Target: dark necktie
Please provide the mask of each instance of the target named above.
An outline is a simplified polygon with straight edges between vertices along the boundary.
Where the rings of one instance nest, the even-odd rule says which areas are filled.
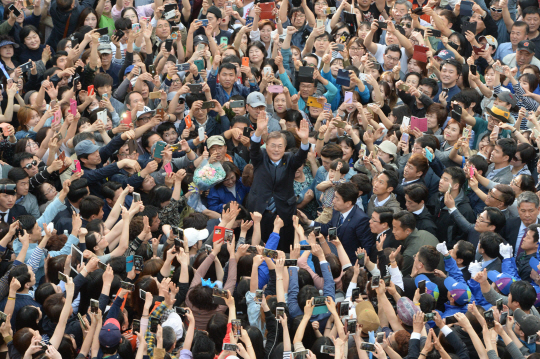
[[[340,214],[338,222],[338,227],[342,225],[344,220],[344,218],[342,214]]]

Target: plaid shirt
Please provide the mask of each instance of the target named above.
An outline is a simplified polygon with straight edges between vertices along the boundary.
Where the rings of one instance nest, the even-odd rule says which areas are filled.
[[[150,331],[151,326],[149,322],[145,335],[145,339],[147,343],[147,351],[149,356],[152,357],[154,356],[154,350],[156,343],[156,339],[155,334]],[[149,316],[152,317],[161,318],[160,322],[163,323],[169,315],[169,312],[174,310],[168,309],[165,303],[161,302],[154,310]],[[177,357],[171,353],[169,353],[171,358],[176,359]]]

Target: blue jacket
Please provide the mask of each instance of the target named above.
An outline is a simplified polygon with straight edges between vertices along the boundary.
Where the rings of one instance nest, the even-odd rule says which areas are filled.
[[[336,79],[332,76],[331,72],[325,72],[321,70],[321,74],[323,78],[324,78],[330,82],[336,87],[338,91],[335,97],[331,103],[332,111],[337,110],[342,102],[341,89],[341,85],[336,83]],[[354,92],[358,92],[361,99],[361,103],[366,104],[369,102],[370,96],[370,92],[367,86],[365,86],[365,90],[361,93],[357,85],[353,91]]]
[[[270,280],[270,272],[266,263],[263,261],[259,267],[258,270],[259,289],[263,289],[263,288]],[[272,232],[270,235],[265,247],[267,249],[277,250],[279,243],[280,237],[278,233]]]
[[[464,280],[463,275],[461,271],[457,266],[456,261],[450,256],[446,256],[448,257],[444,257],[445,269],[450,277],[457,281],[468,285],[471,292],[471,298],[469,304],[476,300],[476,304],[481,306],[486,309],[492,306],[487,302],[487,301],[482,294],[479,283],[474,280],[475,279],[470,279],[468,282]],[[446,303],[445,304],[445,308],[450,307],[451,311],[454,310],[454,312],[450,314],[446,314],[445,310],[445,317],[450,316],[454,314],[459,311],[465,313],[467,310],[467,305],[463,306],[465,311],[457,310],[452,309],[451,307],[459,308],[459,306],[452,306]]]
[[[290,317],[293,318],[304,314],[298,303],[299,284],[298,281],[298,267],[292,265],[289,269],[289,275],[290,275],[287,301]],[[324,261],[320,263],[321,271],[324,279],[323,294],[325,297],[330,296],[335,300],[335,283],[329,268],[328,262]],[[330,313],[319,314],[312,316],[310,320],[311,322],[318,321],[320,326],[325,325]]]
[[[207,82],[211,90],[211,94],[213,99],[217,99],[220,103],[222,105],[229,101],[231,96],[240,95],[247,97],[252,92],[257,92],[260,90],[257,83],[253,84],[250,81],[250,88],[235,82],[229,95],[222,86],[222,85],[217,83],[217,78],[218,70],[212,70],[209,75]]]
[[[222,185],[211,188],[209,194],[207,198],[207,209],[220,213],[222,214],[223,206],[232,201],[235,201],[242,205],[244,199],[249,192],[250,187],[243,185],[241,179],[238,179],[236,183],[236,196],[231,193],[226,187]]]

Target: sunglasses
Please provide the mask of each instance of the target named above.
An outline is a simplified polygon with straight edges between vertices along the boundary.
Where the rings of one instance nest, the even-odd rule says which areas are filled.
[[[411,28],[412,26],[412,24],[410,23],[401,23],[400,25],[403,27],[407,28]]]
[[[502,11],[502,7],[501,9],[497,9],[493,7],[490,8],[491,12],[502,13],[503,9]]]
[[[29,169],[33,167],[33,166],[37,166],[37,162],[38,161],[34,160],[33,161],[29,163],[24,166],[26,168],[24,169]]]

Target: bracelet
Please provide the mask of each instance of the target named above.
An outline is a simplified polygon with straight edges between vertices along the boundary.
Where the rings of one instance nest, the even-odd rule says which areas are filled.
[[[16,300],[16,298],[12,297],[8,297],[8,300]]]
[[[283,278],[278,278],[280,279],[276,279],[276,281],[283,281]]]
[[[190,147],[189,152],[186,152],[186,155],[192,152],[192,150]]]
[[[246,349],[254,346],[251,345],[251,344],[245,347]]]
[[[318,135],[317,137],[317,140],[323,141],[324,140],[324,136],[323,138],[320,138]]]
[[[424,355],[422,356],[426,357],[426,354],[425,354],[421,352],[419,355]]]

